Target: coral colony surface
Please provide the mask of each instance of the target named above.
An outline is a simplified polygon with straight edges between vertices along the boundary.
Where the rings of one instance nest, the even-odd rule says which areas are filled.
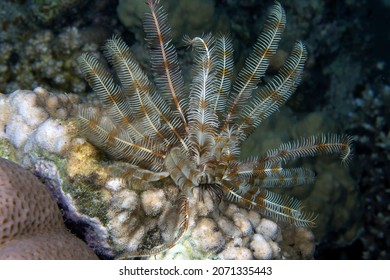
[[[185,44],[193,49],[193,62],[192,81],[185,84],[182,74],[166,13],[157,0],[148,0],[149,11],[143,21],[150,58],[150,70],[139,64],[130,49],[120,37],[114,36],[106,42],[103,53],[115,71],[116,76],[91,54],[85,52],[78,60],[83,74],[98,97],[99,102],[81,103],[79,98],[72,94],[53,94],[42,88],[31,91],[18,90],[7,96],[0,94],[0,132],[2,156],[19,161],[40,176],[59,203],[68,226],[81,235],[87,244],[102,258],[153,257],[171,259],[257,259],[314,258],[314,237],[310,228],[316,225],[316,217],[322,214],[303,210],[303,204],[295,198],[279,193],[280,189],[311,183],[315,180],[315,172],[305,167],[292,167],[291,161],[322,154],[336,154],[346,163],[351,156],[351,138],[345,135],[327,134],[305,137],[281,144],[263,154],[242,158],[242,148],[252,143],[249,137],[269,116],[280,108],[296,90],[300,81],[307,55],[304,43],[296,41],[290,55],[274,76],[269,76],[267,71],[271,59],[276,53],[286,22],[285,12],[278,1],[271,7],[263,29],[243,67],[237,74],[234,68],[232,42],[228,35],[185,37]]]
[[[0,158],[0,250],[0,259],[97,259],[97,257],[91,249],[79,239],[67,230],[63,222],[60,211],[55,201],[48,190],[31,172],[12,162],[2,158]]]

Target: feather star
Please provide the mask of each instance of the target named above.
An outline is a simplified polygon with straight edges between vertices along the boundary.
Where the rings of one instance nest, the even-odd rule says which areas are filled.
[[[271,8],[263,29],[243,67],[234,80],[233,51],[231,39],[226,35],[185,38],[185,42],[194,49],[194,63],[193,78],[190,90],[186,90],[175,47],[172,43],[172,36],[166,13],[156,0],[147,0],[150,12],[145,15],[144,26],[151,59],[151,68],[154,78],[154,83],[143,70],[124,41],[116,36],[108,40],[104,48],[104,55],[115,69],[121,85],[116,84],[113,77],[97,59],[86,53],[79,58],[82,72],[108,113],[107,117],[99,117],[92,109],[81,109],[79,115],[79,124],[89,140],[118,160],[129,162],[134,166],[124,176],[131,177],[136,173],[143,180],[152,182],[169,176],[180,191],[181,195],[178,201],[180,216],[177,233],[170,243],[147,251],[136,252],[135,255],[151,255],[160,253],[174,246],[188,229],[189,213],[189,198],[194,188],[199,188],[201,195],[208,191],[215,201],[225,199],[257,209],[263,214],[277,220],[286,221],[297,226],[314,227],[315,214],[302,210],[301,202],[293,198],[275,193],[268,189],[299,185],[312,182],[315,177],[314,171],[304,168],[284,168],[285,163],[294,159],[322,154],[338,153],[343,162],[351,157],[351,136],[333,134],[313,136],[283,144],[260,157],[243,160],[239,159],[241,147],[251,133],[269,116],[288,100],[299,84],[307,56],[306,48],[300,40],[295,43],[290,55],[277,74],[265,84],[261,84],[272,57],[277,50],[286,22],[285,12],[277,1]]]

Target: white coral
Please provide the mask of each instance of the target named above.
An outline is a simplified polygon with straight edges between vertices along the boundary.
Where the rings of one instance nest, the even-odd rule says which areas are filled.
[[[1,111],[0,116],[0,138],[5,138],[17,148],[23,149],[25,153],[30,152],[38,148],[46,150],[63,156],[69,147],[70,138],[68,129],[55,118],[59,116],[51,116],[50,112],[59,112],[59,114],[68,116],[68,112],[62,112],[67,109],[60,107],[58,111],[56,107],[60,98],[64,99],[64,95],[53,96],[43,88],[38,88],[34,91],[22,90],[18,90],[8,95],[0,95],[0,107]],[[45,100],[50,97],[50,102],[45,102]],[[65,101],[60,104],[65,104]]]
[[[37,147],[41,148],[52,153],[60,154],[64,154],[68,150],[70,143],[71,139],[67,130],[64,126],[60,124],[58,120],[54,120],[50,118],[45,121],[41,123],[31,136],[26,143],[24,151],[27,152]]]
[[[163,190],[159,189],[160,190],[148,190],[142,193],[141,198],[142,206],[146,214],[150,216],[155,216],[160,213],[163,208],[164,207],[167,200],[166,199]]]
[[[260,224],[256,228],[256,232],[261,234],[272,240],[275,240],[277,236],[278,232],[278,225],[274,222],[268,219],[263,218],[262,220],[261,218]]]
[[[264,259],[262,260],[272,259],[273,255],[273,250],[271,246],[264,237],[260,234],[255,234],[250,244],[250,248],[253,250],[253,254],[256,259]]]
[[[193,230],[191,235],[192,239],[195,243],[199,251],[204,252],[211,252],[215,251],[223,246],[225,242],[225,240],[216,223],[212,219],[208,218],[201,218]]]

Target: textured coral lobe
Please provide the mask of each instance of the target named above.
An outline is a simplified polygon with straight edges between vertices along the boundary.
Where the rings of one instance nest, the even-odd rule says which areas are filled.
[[[78,238],[68,231],[63,222],[60,211],[49,191],[31,172],[12,162],[0,157],[0,259],[98,259],[92,250]]]
[[[299,85],[307,54],[304,44],[298,40],[294,45],[290,55],[276,75],[263,85],[262,82],[272,57],[276,52],[286,24],[286,16],[282,7],[277,1],[271,8],[263,29],[242,69],[235,76],[232,43],[229,37],[225,35],[185,38],[185,43],[192,46],[194,53],[192,83],[187,92],[175,48],[172,43],[172,36],[166,13],[156,0],[147,0],[151,12],[145,14],[144,25],[154,81],[150,80],[123,40],[115,35],[104,45],[104,54],[116,71],[120,84],[115,83],[115,79],[98,60],[89,54],[83,54],[79,59],[82,72],[102,103],[105,114],[100,116],[94,109],[81,109],[79,115],[80,127],[90,141],[117,160],[132,164],[122,177],[131,180],[136,177],[142,181],[156,181],[169,177],[182,194],[177,201],[179,212],[177,232],[170,241],[155,249],[130,252],[135,255],[157,254],[174,246],[190,226],[191,200],[194,189],[198,189],[199,201],[204,202],[205,194],[209,194],[216,205],[222,200],[238,203],[279,221],[285,221],[297,226],[310,227],[314,225],[315,214],[304,212],[300,201],[271,191],[272,188],[295,186],[312,182],[315,177],[314,172],[306,168],[284,168],[286,163],[295,159],[323,154],[339,154],[342,161],[347,161],[351,153],[351,140],[349,136],[331,134],[308,137],[283,144],[259,157],[240,160],[240,150],[246,140],[264,120],[286,102]],[[256,254],[269,256],[271,248],[265,253],[256,247],[260,242],[259,236],[253,246]],[[154,207],[143,207],[152,213],[159,212],[158,202]],[[142,199],[145,205],[153,199],[145,194]]]

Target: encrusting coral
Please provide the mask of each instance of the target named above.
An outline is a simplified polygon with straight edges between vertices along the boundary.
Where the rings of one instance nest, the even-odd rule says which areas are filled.
[[[0,158],[0,259],[97,259],[97,257],[91,249],[77,237],[69,232],[63,222],[60,211],[49,191],[31,172],[8,160]]]

